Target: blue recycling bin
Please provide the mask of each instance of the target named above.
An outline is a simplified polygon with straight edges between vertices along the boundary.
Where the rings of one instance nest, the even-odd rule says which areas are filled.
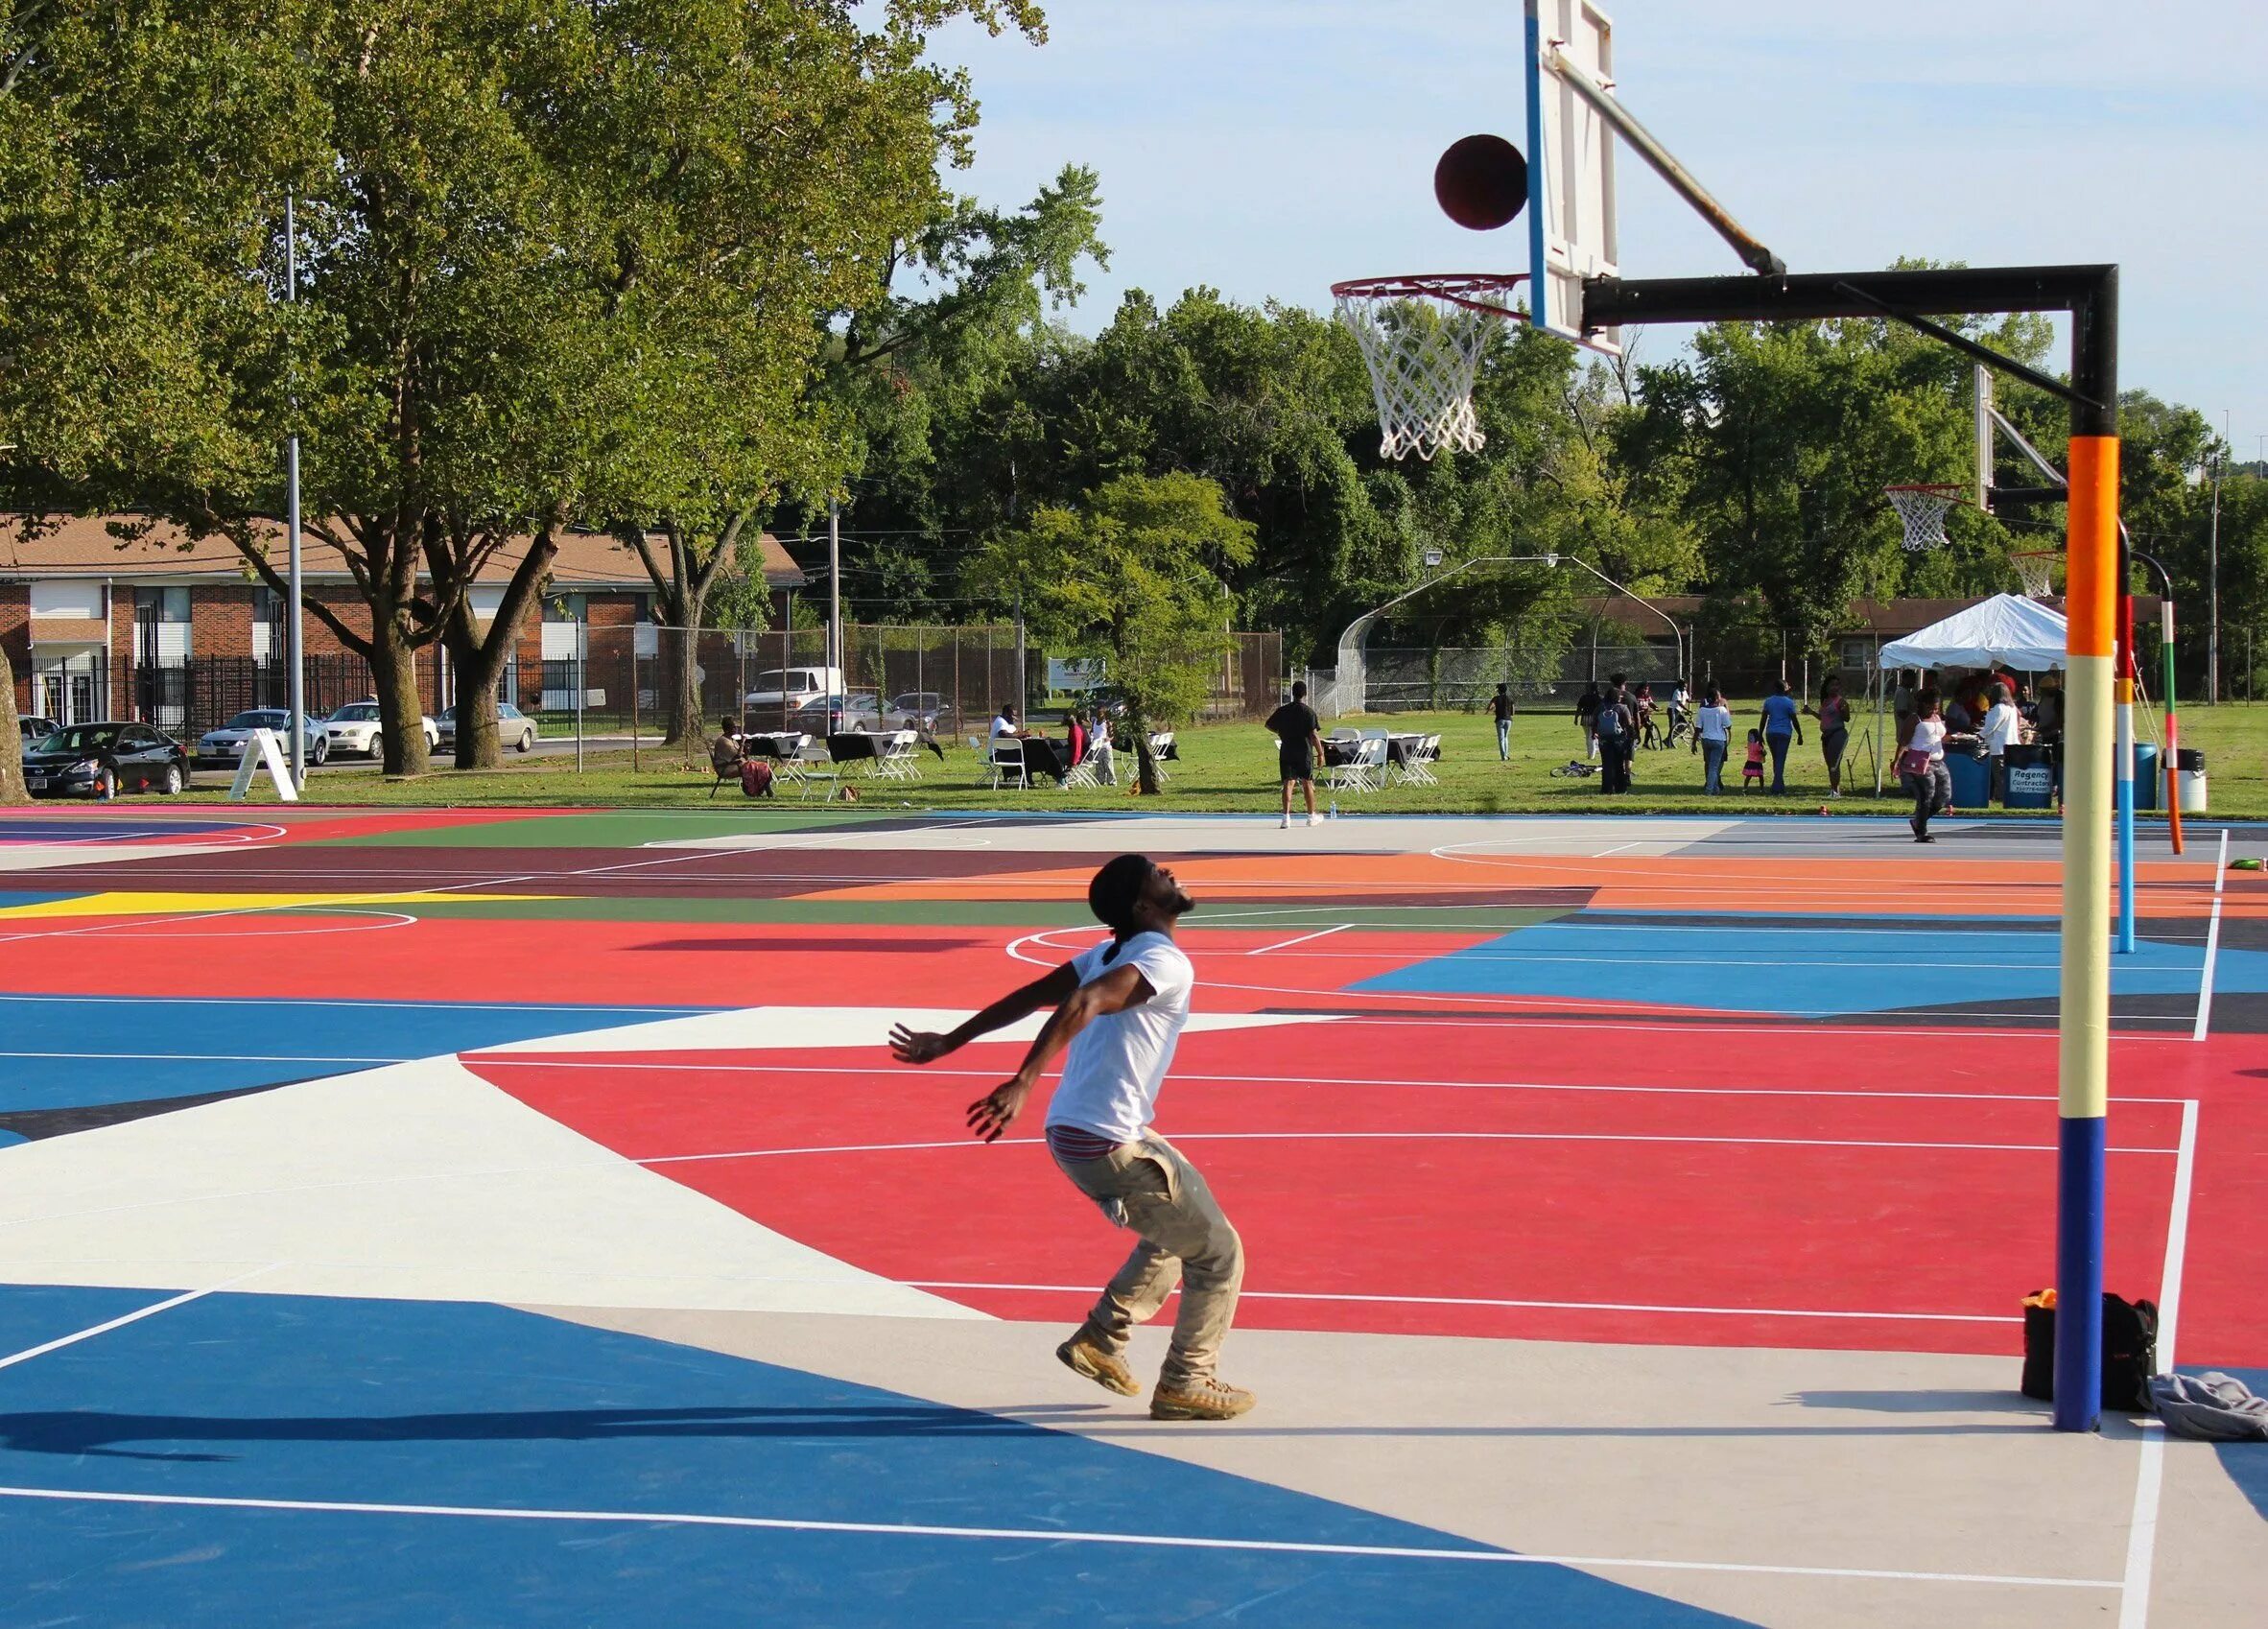
[[[1990,775],[1988,761],[1963,752],[1947,751],[1945,761],[1950,778],[1952,807],[1956,809],[1983,809],[1989,804]]]
[[[2008,809],[2048,810],[2055,805],[2054,786],[2055,776],[2051,748],[2042,744],[2014,744],[2005,748],[2003,804]]]
[[[2138,743],[2135,748],[2135,808],[2138,811],[2157,811],[2161,806],[2160,786],[2162,772],[2160,766],[2159,749],[2153,744]]]

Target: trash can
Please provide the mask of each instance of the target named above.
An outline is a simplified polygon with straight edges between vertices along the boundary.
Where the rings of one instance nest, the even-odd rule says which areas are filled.
[[[2178,807],[2183,814],[2201,814],[2207,812],[2208,789],[2205,756],[2200,749],[2179,748],[2176,753]]]
[[[2045,810],[2054,807],[2053,768],[2050,749],[2043,744],[2014,744],[2005,748],[2004,767],[2005,770],[2004,806],[2011,809]]]
[[[2135,748],[2134,775],[2135,779],[2134,806],[2138,811],[2157,811],[2161,806],[2160,791],[2162,774],[2157,745],[2138,742]]]
[[[1990,774],[1988,761],[1964,752],[1947,751],[1945,760],[1951,783],[1951,804],[1956,809],[1981,809],[1989,805]]]

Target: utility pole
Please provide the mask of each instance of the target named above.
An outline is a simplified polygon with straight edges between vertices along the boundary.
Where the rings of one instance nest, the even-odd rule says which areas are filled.
[[[288,514],[288,594],[287,623],[288,701],[290,716],[290,768],[295,786],[303,790],[307,779],[302,613],[302,552],[300,500],[299,441],[295,429],[295,391],[292,399],[294,425],[287,445]],[[287,254],[287,303],[296,305],[295,195],[287,191],[286,247]]]
[[[2218,533],[2222,475],[2227,460],[2225,445],[2214,460],[2211,492],[2211,512],[2209,538],[2209,602],[2208,702],[2216,705],[2219,699],[2220,661],[2219,655],[2218,578]]]
[[[837,708],[847,706],[847,675],[843,673],[841,625],[839,501],[831,497],[829,514],[829,555],[830,600],[828,678],[830,728],[839,728],[841,721]],[[844,698],[839,703],[837,686],[839,678]]]

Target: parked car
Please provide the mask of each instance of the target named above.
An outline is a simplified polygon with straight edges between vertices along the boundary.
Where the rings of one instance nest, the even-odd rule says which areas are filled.
[[[784,708],[792,710],[833,695],[839,695],[846,687],[841,669],[817,666],[759,672],[744,700],[752,713]]]
[[[234,716],[224,725],[200,737],[195,753],[197,761],[232,768],[238,764],[254,730],[266,729],[276,735],[288,754],[292,717],[288,709],[252,709]],[[320,765],[327,760],[330,741],[320,720],[309,720],[306,726],[305,760],[310,765]]]
[[[538,735],[536,722],[510,703],[500,700],[496,705],[501,741],[522,754],[532,751]],[[438,747],[455,747],[457,707],[451,706],[437,716]]]
[[[383,750],[383,730],[379,705],[373,698],[342,705],[323,723],[329,753],[344,751],[366,754],[374,759],[381,757]],[[436,720],[429,717],[420,717],[429,751],[438,746],[439,733]]]
[[[28,749],[35,743],[54,733],[59,726],[55,720],[43,717],[18,715],[19,732],[23,746]]]
[[[882,717],[879,698],[873,692],[858,692],[829,696],[819,696],[790,712],[788,727],[822,738],[832,727],[848,730],[864,728],[879,722]]]
[[[24,753],[23,766],[27,791],[39,796],[94,796],[146,791],[174,795],[188,786],[192,764],[186,747],[150,725],[120,721],[70,725],[54,731]]]
[[[955,709],[940,693],[925,692],[905,693],[893,698],[889,703],[886,716],[893,720],[910,720],[925,731],[938,734],[941,723],[950,731]]]

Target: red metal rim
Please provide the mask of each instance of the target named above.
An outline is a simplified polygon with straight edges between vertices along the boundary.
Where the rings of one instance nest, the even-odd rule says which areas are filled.
[[[1525,314],[1512,309],[1508,303],[1500,304],[1477,296],[1493,294],[1510,295],[1527,279],[1525,274],[1462,272],[1449,273],[1404,274],[1341,281],[1331,286],[1334,298],[1374,300],[1429,297],[1441,299],[1484,315],[1525,319]]]
[[[1895,484],[1882,488],[1885,495],[1896,493],[1919,493],[1945,498],[1956,502],[1969,502],[1968,488],[1958,484]]]

